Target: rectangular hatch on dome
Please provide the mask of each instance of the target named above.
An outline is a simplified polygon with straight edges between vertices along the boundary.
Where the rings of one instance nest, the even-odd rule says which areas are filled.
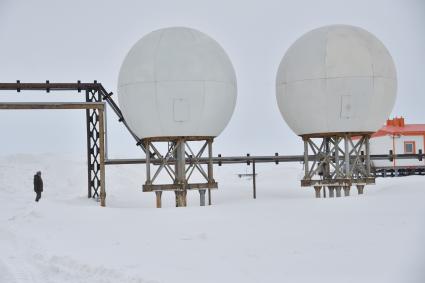
[[[174,99],[173,102],[173,118],[175,122],[184,122],[189,120],[190,116],[190,107],[189,102],[185,99]]]
[[[352,111],[352,106],[351,95],[342,95],[341,98],[341,108],[340,117],[345,119],[349,119],[352,118],[353,110]]]

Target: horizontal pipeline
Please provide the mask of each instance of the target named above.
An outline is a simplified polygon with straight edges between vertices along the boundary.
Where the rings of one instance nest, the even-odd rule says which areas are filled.
[[[230,164],[247,163],[254,162],[258,163],[299,162],[304,162],[304,155],[290,155],[288,156],[245,156],[211,157],[213,164]],[[425,154],[404,154],[388,155],[382,154],[384,155],[371,155],[370,158],[372,160],[380,160],[403,159],[414,159],[425,158]],[[104,161],[106,165],[135,164],[146,164],[146,159],[108,159]],[[186,163],[189,164],[197,162],[201,164],[205,164],[209,163],[209,158],[203,157],[198,159],[192,158],[186,158]],[[159,165],[163,163],[163,159],[155,158],[151,158],[150,161],[152,164]],[[309,155],[309,161],[320,160],[317,156]],[[174,164],[176,159],[171,158],[165,163],[170,164]],[[340,160],[344,160],[344,156],[339,156]],[[350,158],[354,160],[355,156],[352,156]]]
[[[0,90],[17,90],[15,91],[27,90],[53,91],[82,90],[89,90],[100,89],[101,84],[96,82],[92,83],[79,83],[81,82],[73,83],[52,83],[48,82],[44,83],[23,83],[18,82],[14,83],[0,83]]]

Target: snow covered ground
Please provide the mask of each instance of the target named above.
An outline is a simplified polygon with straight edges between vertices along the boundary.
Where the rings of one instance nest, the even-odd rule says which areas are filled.
[[[239,179],[235,173],[243,169],[227,166],[215,167],[219,190],[213,192],[213,206],[200,207],[197,193],[189,193],[189,208],[175,208],[173,194],[164,194],[163,209],[154,209],[154,195],[140,191],[144,176],[144,166],[107,167],[107,208],[100,208],[97,202],[86,198],[86,169],[84,161],[74,157],[47,155],[16,155],[0,157],[0,283],[37,282],[186,282],[384,282],[425,283],[425,177],[379,178],[376,186],[365,187],[365,195],[359,197],[353,189],[350,197],[330,199],[315,199],[313,190],[299,188],[300,164],[258,165],[258,200],[251,199],[251,180]],[[32,182],[34,172],[41,169],[46,189],[39,204],[35,203]]]

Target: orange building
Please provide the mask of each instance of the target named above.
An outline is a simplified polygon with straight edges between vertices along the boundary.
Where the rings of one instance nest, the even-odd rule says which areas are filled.
[[[416,154],[424,151],[425,147],[425,124],[405,124],[405,121],[403,117],[398,117],[388,120],[385,126],[372,135],[370,142],[370,148],[371,154],[387,154],[391,151],[395,154]],[[381,170],[386,170],[391,172],[398,171],[413,171],[417,170],[422,171],[425,169],[425,160],[411,159],[400,159],[391,161],[387,160],[379,160],[373,161],[372,166]]]

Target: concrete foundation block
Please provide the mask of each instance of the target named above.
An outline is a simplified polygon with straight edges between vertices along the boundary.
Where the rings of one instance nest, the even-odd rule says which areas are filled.
[[[349,196],[350,194],[350,186],[344,186],[343,188],[344,192],[344,196]]]
[[[320,195],[321,189],[323,187],[319,186],[314,186],[315,192],[315,196],[316,198],[320,198],[322,196]]]
[[[357,185],[358,194],[360,195],[363,194],[364,190],[364,185]]]
[[[156,206],[157,208],[161,208],[162,206],[162,191],[155,191],[156,197]]]
[[[336,197],[341,197],[341,190],[342,188],[338,186],[339,187],[335,187],[336,193]]]
[[[187,205],[186,195],[187,197],[187,191],[175,191],[176,199],[176,207],[186,207]]]
[[[200,198],[200,206],[205,206],[206,201],[204,200],[206,200],[205,196],[206,194],[206,190],[199,190]]]
[[[335,187],[331,186],[332,187],[328,187],[329,193],[329,197],[332,198],[334,197]]]

